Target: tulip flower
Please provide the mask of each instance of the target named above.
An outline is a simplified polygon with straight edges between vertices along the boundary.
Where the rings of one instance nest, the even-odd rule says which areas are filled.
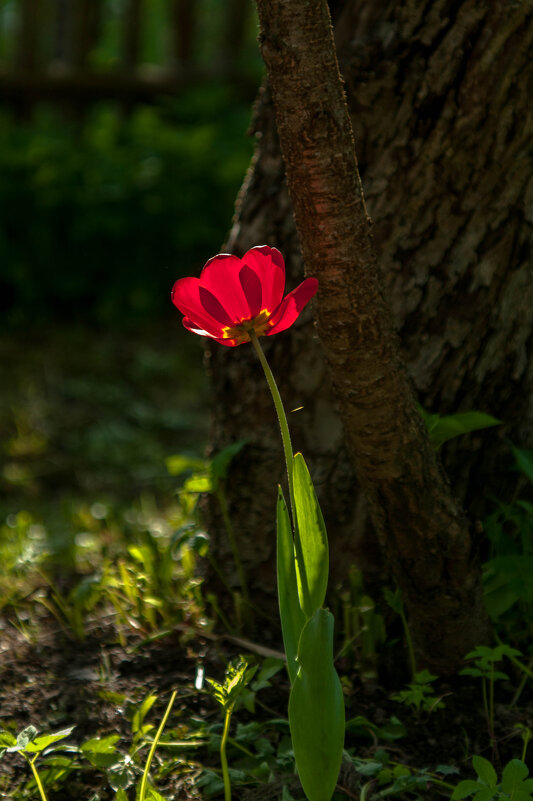
[[[283,257],[277,249],[266,246],[256,246],[247,252],[242,259],[228,254],[219,254],[208,261],[204,267],[199,278],[191,277],[181,278],[174,284],[171,297],[174,304],[184,315],[183,324],[188,330],[199,335],[211,338],[223,345],[233,347],[251,341],[250,332],[254,332],[256,337],[269,336],[285,330],[293,324],[305,306],[317,291],[318,281],[314,278],[307,278],[295,289],[283,297],[285,286],[285,266]]]
[[[287,418],[276,382],[258,339],[289,329],[318,288],[318,280],[309,277],[284,297],[285,269],[283,257],[277,249],[259,245],[249,251],[240,259],[230,254],[219,254],[206,263],[199,278],[188,277],[177,280],[172,290],[172,302],[182,312],[184,328],[230,347],[251,342],[265,373],[278,417],[287,469],[291,514],[279,487],[277,510],[277,556],[278,590],[282,632],[291,686],[289,705],[289,724],[297,769],[308,801],[329,801],[335,789],[342,759],[345,729],[345,714],[342,686],[335,669],[333,653],[333,615],[323,608],[327,587],[329,559],[326,529],[312,480],[302,455],[293,453]],[[223,739],[221,756],[225,800],[231,801],[231,785]],[[245,580],[237,544],[232,534],[230,540],[246,601]],[[224,737],[230,722],[226,714]]]

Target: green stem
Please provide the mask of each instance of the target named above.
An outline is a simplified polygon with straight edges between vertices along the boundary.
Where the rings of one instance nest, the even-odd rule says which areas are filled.
[[[490,720],[490,715],[487,694],[487,681],[484,676],[482,679],[482,688],[483,702],[485,714],[487,722],[489,729],[489,733],[492,738],[492,732]]]
[[[406,639],[406,642],[408,650],[410,663],[413,682],[416,682],[416,662],[412,640],[409,627],[405,613],[402,604],[402,609],[400,615]]]
[[[22,753],[29,764],[33,774],[34,779],[38,788],[42,801],[47,801],[47,797],[35,764],[35,761],[38,755],[31,759],[23,752]]]
[[[254,330],[249,330],[249,336],[264,371],[266,379],[270,389],[278,418],[286,461],[294,535],[294,542],[303,598],[302,609],[307,609],[311,607],[309,590],[306,573],[302,547],[299,533],[294,496],[294,484],[293,475],[294,457],[287,419],[279,391],[274,377]]]
[[[177,695],[176,689],[172,694],[170,700],[151,746],[145,766],[141,782],[139,801],[144,801],[149,771],[155,751],[163,731],[165,725]]]
[[[523,763],[526,759],[526,755],[529,741],[531,738],[531,731],[528,729],[526,729],[523,735],[523,739],[524,743],[522,751],[522,755],[521,757]]]
[[[257,754],[252,752],[248,749],[243,746],[238,742],[234,739],[228,736],[227,740],[232,746],[239,750],[247,756],[253,758],[255,761],[257,758]]]
[[[231,706],[226,709],[223,733],[220,746],[220,757],[222,769],[224,786],[224,797],[225,801],[231,801],[231,785],[226,754],[226,746],[228,738],[231,716],[233,707]]]
[[[489,689],[490,707],[489,709],[490,713],[490,735],[494,740],[494,661],[491,664],[491,673]]]
[[[252,344],[263,368],[272,396],[279,422],[281,433],[287,468],[291,508],[294,518],[294,498],[293,475],[293,464],[294,460],[289,428],[285,412],[279,391],[274,377],[255,332],[252,329],[249,333]]]

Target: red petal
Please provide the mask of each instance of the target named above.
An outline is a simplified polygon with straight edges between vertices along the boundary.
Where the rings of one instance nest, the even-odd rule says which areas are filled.
[[[224,324],[230,326],[237,325],[242,319],[250,319],[252,315],[248,302],[239,278],[239,274],[243,265],[240,259],[234,256],[225,254],[219,254],[208,261],[202,271],[200,278],[200,285],[214,297],[219,305],[216,313],[220,316],[220,306],[224,311],[226,315]],[[210,315],[214,316],[215,304],[208,298],[206,309]]]
[[[237,346],[239,343],[236,339],[219,338],[197,327],[195,323],[191,320],[187,318],[183,318],[182,322],[185,328],[195,334],[206,337],[211,338],[215,341],[226,346],[233,347]]]
[[[221,336],[223,326],[205,310],[205,308],[201,302],[199,294],[200,284],[199,279],[192,277],[187,277],[177,280],[173,287],[171,295],[173,304],[181,311],[185,318],[188,318],[195,326],[199,330],[205,330],[208,335],[215,337]]]
[[[253,270],[259,279],[262,289],[262,303],[261,308],[273,311],[281,302],[285,285],[285,266],[282,254],[276,248],[272,248],[263,245],[254,247],[243,256],[242,262]]]
[[[200,300],[207,313],[224,326],[233,326],[233,321],[231,317],[221,304],[214,294],[204,287],[200,285],[199,290],[199,294]]]
[[[258,315],[262,308],[262,288],[261,281],[253,270],[245,264],[239,272],[239,279],[244,293],[246,297],[252,318]]]
[[[215,335],[199,327],[197,323],[186,317],[182,319],[183,326],[188,330],[198,335],[210,338],[217,339]]]
[[[241,344],[246,344],[233,339],[225,338],[227,339],[216,339],[215,341],[219,343],[228,347],[235,347]]]
[[[318,280],[314,278],[307,278],[297,287],[285,297],[271,317],[272,327],[266,333],[267,336],[283,331],[290,327],[295,321],[305,306],[316,293],[318,286]]]

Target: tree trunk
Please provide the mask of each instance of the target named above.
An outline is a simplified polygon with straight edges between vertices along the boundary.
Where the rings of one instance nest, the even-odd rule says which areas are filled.
[[[475,512],[482,512],[485,478],[503,480],[494,467],[501,458],[503,434],[528,447],[531,442],[533,412],[529,390],[533,365],[526,353],[532,333],[528,251],[532,219],[531,123],[527,126],[527,88],[533,74],[527,56],[533,31],[531,9],[470,2],[427,4],[350,1],[338,4],[337,44],[354,123],[363,177],[385,285],[412,378],[424,406],[445,413],[478,407],[509,422],[502,433],[491,432],[447,446],[447,462],[455,489]],[[431,641],[432,608],[443,593],[446,609],[454,597],[460,611],[445,613],[438,635],[453,640],[462,616],[480,601],[456,585],[461,572],[473,593],[477,575],[468,568],[471,551],[468,534],[441,531],[432,541],[430,569],[421,569],[420,547],[433,529],[432,508],[422,508],[434,495],[433,472],[414,465],[432,486],[419,485],[419,498],[413,496],[394,443],[410,437],[411,413],[407,410],[405,432],[386,416],[376,428],[376,414],[388,404],[366,407],[361,387],[342,407],[357,408],[355,427],[369,430],[356,438],[361,481],[366,468],[378,474],[378,493],[369,493],[378,531],[392,494],[397,502],[389,507],[387,546],[411,610],[413,625],[420,612],[427,622],[418,627],[419,646],[426,652],[439,644]],[[306,407],[294,416],[295,440],[313,464],[330,533],[334,580],[345,578],[350,557],[371,567],[363,501],[356,491],[318,346],[303,326],[271,343],[270,357],[289,403]],[[271,447],[273,418],[249,354],[241,347],[237,356],[217,351],[212,361],[217,405],[212,437],[215,448],[247,433],[253,444],[234,465],[231,502],[253,585],[267,592],[274,575],[271,486],[282,459]],[[261,241],[282,248],[294,273],[301,269],[268,93],[263,91],[256,113],[257,153],[243,188],[229,246],[236,254]],[[370,310],[361,308],[366,276],[349,290],[354,316],[345,336],[358,349],[369,331],[368,319],[359,334],[358,323]],[[335,307],[328,316],[323,281],[318,306],[322,336],[338,338]],[[437,504],[442,519],[454,512],[443,494]],[[385,453],[364,445],[391,437]],[[364,373],[348,352],[346,365],[364,380]],[[320,265],[306,252],[306,263],[320,279]],[[215,552],[224,555],[226,547],[221,536],[215,538]],[[429,456],[415,446],[410,457],[416,462]],[[467,627],[467,637],[475,638],[476,624]],[[466,641],[456,640],[454,660]],[[393,379],[384,371],[381,379],[385,384]],[[287,34],[280,30],[280,49]],[[369,377],[376,365],[367,363]]]

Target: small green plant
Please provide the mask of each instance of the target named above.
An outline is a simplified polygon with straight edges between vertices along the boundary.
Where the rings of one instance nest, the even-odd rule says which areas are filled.
[[[40,756],[49,756],[55,750],[54,745],[70,735],[74,727],[67,728],[54,733],[46,733],[40,735],[36,727],[30,725],[19,732],[16,737],[9,732],[4,730],[0,731],[0,758],[11,753],[17,753],[25,759],[31,770],[42,801],[47,801],[47,798],[43,781],[36,764],[37,760]],[[66,762],[48,761],[49,766],[55,765],[65,768],[70,767],[72,760],[66,757]]]
[[[148,785],[148,778],[151,765],[156,748],[159,742],[164,728],[173,705],[178,691],[174,691],[171,697],[159,726],[151,746],[144,768],[139,790],[139,801],[145,801],[147,790],[149,794],[149,800],[153,799],[157,801],[156,797],[158,794],[152,786]]]
[[[29,512],[22,510],[15,514],[9,515],[6,522],[0,525],[0,612],[10,607],[14,609],[18,608],[22,598],[32,591],[34,583],[31,579],[31,574],[35,572],[35,567],[41,563],[46,557],[46,531],[40,522]]]
[[[179,741],[162,741],[161,737],[178,692],[174,690],[157,730],[153,736],[154,724],[147,722],[146,718],[157,700],[157,696],[149,693],[141,702],[130,710],[132,739],[127,753],[119,747],[120,735],[112,735],[94,738],[86,741],[81,745],[80,752],[94,767],[105,772],[108,784],[116,794],[117,801],[127,801],[127,790],[135,785],[137,801],[159,801],[162,797],[150,781],[150,771],[156,748],[161,745],[183,748],[196,747],[203,742],[196,738]],[[149,753],[144,761],[140,759],[140,752],[149,745]],[[119,696],[114,700],[122,705],[127,700]]]
[[[186,479],[179,493],[182,506],[185,514],[192,516],[200,493],[210,493],[216,497],[232,553],[239,580],[241,593],[237,593],[230,587],[226,578],[221,572],[219,565],[213,560],[209,559],[212,567],[233,599],[237,622],[240,627],[243,623],[242,616],[248,617],[252,607],[243,566],[239,551],[239,547],[228,510],[225,488],[228,472],[232,461],[246,444],[247,440],[240,440],[222,449],[210,460],[190,458],[182,454],[172,455],[166,459],[167,471],[175,477],[192,471],[191,475]],[[229,623],[223,619],[224,624],[230,628]],[[215,600],[215,612],[219,611]]]
[[[375,603],[372,598],[364,593],[362,572],[352,565],[349,572],[349,590],[341,595],[343,630],[344,641],[340,650],[339,656],[343,656],[355,650],[356,656],[355,666],[358,674],[363,682],[377,679],[379,647],[385,642],[386,634],[383,616],[377,611]]]
[[[400,589],[398,588],[393,592],[389,587],[384,587],[384,596],[386,601],[393,611],[397,613],[400,617],[404,631],[407,649],[408,651],[410,668],[413,681],[416,682],[416,663],[414,649]]]
[[[483,526],[490,544],[490,556],[483,566],[483,577],[485,602],[491,618],[500,625],[504,624],[517,642],[529,640],[532,631],[531,622],[533,618],[533,586],[531,580],[533,569],[533,504],[524,498],[515,497],[508,504],[496,499],[496,508],[485,520]],[[515,470],[521,473],[529,483],[533,483],[533,453],[511,446]]]
[[[81,641],[85,639],[86,634],[85,627],[86,614],[94,610],[102,595],[105,584],[105,576],[92,575],[84,578],[80,581],[66,594],[62,593],[56,585],[44,572],[38,571],[48,586],[48,594],[38,593],[35,599],[54,616],[64,631]]]
[[[201,590],[201,580],[196,575],[196,555],[202,546],[196,535],[196,526],[185,525],[180,527],[173,535],[155,536],[148,531],[141,532],[138,543],[128,545],[126,553],[113,564],[106,564],[106,579],[104,585],[105,597],[109,599],[123,623],[151,634],[171,629],[175,624],[186,620],[191,623],[204,619],[204,602]]]
[[[256,672],[258,666],[250,666],[246,659],[241,657],[236,664],[229,664],[226,670],[224,683],[221,684],[212,679],[206,679],[211,688],[211,693],[221,706],[224,714],[223,732],[220,744],[220,758],[223,776],[225,801],[231,801],[231,783],[228,766],[226,751],[232,714],[237,700]]]
[[[407,688],[391,696],[391,698],[414,709],[417,716],[423,711],[429,714],[435,710],[444,708],[445,706],[441,696],[436,695],[432,684],[438,677],[425,670],[415,673],[414,681],[406,686]]]
[[[371,798],[372,801],[397,796],[401,798],[412,798],[419,799],[427,797],[424,792],[431,786],[447,791],[455,789],[453,785],[445,781],[445,777],[458,773],[458,769],[454,766],[444,765],[439,765],[432,771],[424,769],[418,770],[392,759],[386,750],[378,748],[371,758],[352,757],[353,764],[358,773],[367,780],[362,787],[358,801],[366,801]]]
[[[435,449],[439,450],[444,443],[453,438],[479,430],[494,426],[501,425],[501,421],[485,413],[477,411],[472,411],[443,416],[437,413],[429,413],[419,406],[420,412],[428,430],[429,437]]]
[[[393,715],[383,726],[379,726],[373,723],[364,716],[359,715],[346,721],[346,732],[352,735],[360,737],[370,737],[377,746],[378,741],[389,742],[399,740],[406,736],[406,729],[398,718]]]
[[[243,687],[240,692],[240,704],[248,711],[253,714],[255,713],[257,700],[256,696],[259,691],[266,688],[271,687],[271,679],[284,668],[285,664],[282,660],[274,657],[266,657],[258,669],[256,674],[246,687]]]
[[[501,781],[499,783],[496,770],[490,761],[480,756],[474,756],[471,761],[478,778],[471,780],[463,780],[455,788],[451,796],[451,801],[459,801],[466,798],[473,797],[473,801],[495,801],[501,799],[508,799],[512,801],[533,801],[533,779],[528,778],[529,771],[523,760],[515,759],[510,760],[503,769]]]
[[[465,656],[465,660],[472,660],[472,665],[461,670],[459,674],[482,678],[482,687],[483,706],[491,740],[493,743],[495,738],[494,729],[494,686],[496,681],[509,679],[508,674],[496,669],[496,665],[505,657],[514,658],[521,655],[520,651],[502,643],[495,647],[479,646]]]

